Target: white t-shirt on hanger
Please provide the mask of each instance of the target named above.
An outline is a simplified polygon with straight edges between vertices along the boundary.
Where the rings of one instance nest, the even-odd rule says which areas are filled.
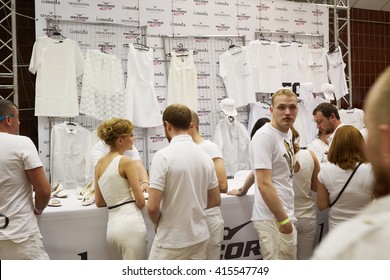
[[[69,38],[59,41],[46,36],[38,38],[34,44],[29,70],[33,74],[37,73],[36,82],[35,116],[72,117],[79,116],[77,82],[77,77],[83,74],[84,62],[84,57],[77,43]]]
[[[257,71],[257,75],[255,81],[257,81],[256,92],[271,93],[275,92],[282,87],[282,59],[279,52],[278,44],[275,42],[265,43],[258,40],[254,40],[249,43],[249,45]]]
[[[329,54],[328,55],[328,61],[329,65],[328,74],[331,84],[334,85],[334,92],[337,100],[348,94],[348,89],[344,70],[346,65],[343,61],[342,56],[341,48],[338,46],[334,52]]]
[[[318,92],[322,92],[321,87],[324,83],[329,83],[327,69],[327,54],[325,49],[323,48],[309,48],[310,53],[309,60],[309,65],[311,76],[311,80],[313,84],[313,92],[317,93]]]
[[[250,103],[256,102],[255,93],[255,83],[256,71],[249,47],[242,46],[241,50],[233,49],[225,51],[219,58],[219,74],[223,79],[228,97],[234,100],[236,108],[239,107],[248,105]]]

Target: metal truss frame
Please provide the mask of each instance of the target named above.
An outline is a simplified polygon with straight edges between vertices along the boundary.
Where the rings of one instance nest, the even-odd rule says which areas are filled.
[[[18,67],[17,62],[17,51],[16,28],[16,0],[0,0],[0,11],[3,16],[0,20],[0,32],[2,35],[0,41],[0,98],[5,99],[11,99],[17,106],[19,101],[18,92],[18,76],[17,71]]]

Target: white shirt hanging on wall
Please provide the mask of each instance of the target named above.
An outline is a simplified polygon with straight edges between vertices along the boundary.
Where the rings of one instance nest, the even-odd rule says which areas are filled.
[[[171,53],[172,57],[171,58],[169,71],[168,84],[167,102],[167,106],[175,103],[179,103],[183,104],[187,106],[191,109],[196,112],[197,110],[197,73],[196,68],[194,62],[193,52],[188,50],[188,55],[178,57],[176,53],[174,52]]]
[[[356,108],[351,108],[353,109],[341,109],[337,112],[339,112],[341,122],[345,124],[354,126],[355,127],[360,130],[364,128],[365,127],[364,120],[364,111],[360,109]]]
[[[84,128],[77,124],[70,125],[65,122],[52,127],[51,134],[51,147],[50,158],[51,182],[54,183],[61,182],[66,189],[73,189],[84,186],[84,185],[89,177],[90,168],[91,140],[91,133],[88,129]]]
[[[255,93],[255,85],[256,71],[251,52],[249,47],[242,46],[242,47],[231,49],[224,52],[219,59],[219,74],[222,78],[224,82],[228,97],[234,100],[236,108],[256,102]]]
[[[115,117],[125,117],[125,103],[124,80],[122,68],[120,60],[114,55],[104,53],[97,50],[88,50],[86,56],[85,71],[83,77],[83,81],[81,93],[80,112],[98,119],[101,120],[106,120]]]
[[[128,105],[127,114],[129,119],[138,127],[154,127],[162,124],[160,111],[155,91],[154,84],[153,50],[151,47],[148,51],[138,50],[134,48],[133,44],[129,44],[129,49],[127,67],[127,88],[126,86]]]
[[[299,81],[301,84],[311,82],[310,74],[309,61],[310,52],[307,44],[297,44],[298,46],[298,59],[299,77]]]
[[[328,73],[329,79],[332,85],[334,85],[334,92],[337,100],[348,94],[348,89],[344,70],[346,65],[343,61],[341,48],[338,46],[333,53],[328,54],[328,64],[329,62]]]
[[[248,120],[248,131],[250,135],[251,133],[253,128],[258,119],[263,118],[267,118],[271,121],[272,117],[270,110],[270,105],[265,103],[257,102],[256,103],[252,103],[250,104],[250,108]]]
[[[324,84],[329,83],[327,71],[327,54],[325,49],[321,47],[312,47],[314,48],[309,48],[310,53],[309,60],[309,66],[310,70],[311,80],[313,84],[313,92],[318,93],[318,92],[322,92],[321,87]]]
[[[264,42],[257,40],[249,42],[249,44],[253,58],[257,71],[257,75],[255,80],[257,81],[256,90],[258,92],[269,93],[273,93],[282,87],[282,60],[279,51],[278,44],[275,42]]]
[[[78,103],[77,78],[83,73],[84,63],[84,57],[77,43],[69,38],[60,41],[47,37],[40,37],[34,44],[29,70],[33,74],[37,73],[36,84],[35,111],[35,116],[72,117],[79,115]]]
[[[250,136],[245,126],[236,119],[232,117],[225,116],[224,118],[220,120],[216,127],[214,137],[214,143],[220,148],[222,152],[226,170],[227,176],[234,176],[235,173],[240,170],[245,170],[249,169],[249,152]]]
[[[285,82],[293,84],[299,82],[299,78],[298,55],[298,46],[295,44],[285,43],[281,43],[283,44],[279,44],[279,52],[281,56],[282,62],[282,82],[285,83]]]

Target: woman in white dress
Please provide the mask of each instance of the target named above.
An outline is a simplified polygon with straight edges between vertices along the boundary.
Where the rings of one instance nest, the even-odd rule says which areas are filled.
[[[95,202],[98,207],[108,207],[107,242],[114,247],[122,259],[147,259],[147,238],[145,222],[142,215],[141,210],[145,205],[145,201],[138,177],[135,164],[130,158],[124,156],[124,152],[131,149],[134,142],[134,138],[133,133],[134,127],[131,122],[125,119],[114,118],[100,124],[97,130],[99,138],[103,140],[110,148],[109,153],[101,158],[96,165],[94,179]]]

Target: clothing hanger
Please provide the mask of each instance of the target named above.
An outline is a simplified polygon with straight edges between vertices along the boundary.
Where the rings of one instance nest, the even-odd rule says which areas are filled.
[[[295,35],[292,35],[292,41],[290,41],[298,44],[300,45],[298,46],[302,46],[303,44],[303,42],[299,41],[296,40]]]
[[[65,124],[68,125],[77,126],[77,124],[73,122],[73,118],[69,118],[69,122]]]
[[[311,45],[310,46],[311,49],[322,49],[322,47],[319,42],[316,42]]]
[[[329,47],[328,54],[330,54],[338,52],[339,50],[338,46],[336,46],[333,42]]]
[[[263,34],[261,33],[260,32],[259,39],[257,40],[261,41],[262,45],[269,45],[271,44],[271,40],[265,38]]]
[[[277,42],[279,43],[281,47],[286,47],[291,46],[291,43],[289,41],[285,41],[283,37],[283,35],[278,36],[280,37],[280,40]]]
[[[242,52],[242,50],[241,46],[237,46],[233,43],[232,39],[227,39],[227,40],[230,44],[228,48],[230,54],[234,55]]]
[[[187,55],[189,55],[189,51],[186,47],[185,49],[182,43],[179,43],[178,46],[178,48],[174,51],[177,57],[189,56]],[[192,54],[197,56],[198,52],[194,50],[193,52],[192,50]],[[172,55],[173,54],[169,53],[165,55],[168,57],[172,57]]]
[[[136,43],[133,43],[134,48],[142,51],[148,51],[150,50],[150,46],[149,48],[148,46],[143,44],[140,42],[140,38],[138,36]]]
[[[61,39],[66,39],[66,37],[62,35],[60,31],[59,31],[60,29],[58,25],[55,25],[52,27],[53,31],[48,37],[53,38],[51,39],[56,39],[53,37],[57,37],[57,39],[63,40]],[[62,41],[58,41],[61,43],[62,43]]]

